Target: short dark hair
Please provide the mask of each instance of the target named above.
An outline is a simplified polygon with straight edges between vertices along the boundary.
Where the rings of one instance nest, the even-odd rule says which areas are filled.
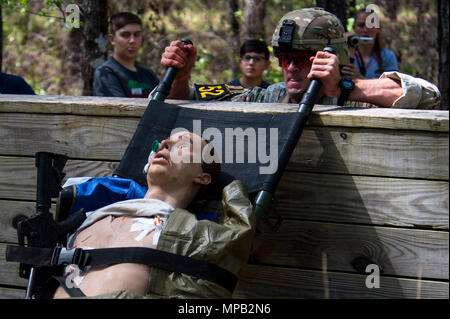
[[[140,18],[134,14],[133,14],[129,12],[120,12],[120,13],[113,15],[110,20],[110,33],[114,35],[116,31],[120,29],[129,24],[137,24],[141,26],[142,26],[142,22]]]
[[[250,40],[246,40],[242,45],[240,49],[240,57],[242,57],[247,53],[249,52],[262,53],[265,55],[265,59],[268,60],[270,56],[270,52],[269,52],[267,44],[262,40],[256,39],[252,39]]]

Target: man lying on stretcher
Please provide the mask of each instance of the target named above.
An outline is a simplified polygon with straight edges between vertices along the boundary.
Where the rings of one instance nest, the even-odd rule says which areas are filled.
[[[202,153],[208,152],[213,157],[214,148],[199,136],[187,131],[182,131],[161,142],[160,148],[148,164],[147,176],[148,190],[144,198],[124,201],[106,206],[88,214],[86,220],[69,240],[68,246],[89,249],[121,247],[147,247],[170,252],[211,262],[237,275],[240,269],[247,261],[254,233],[254,222],[253,209],[247,197],[245,186],[240,181],[234,181],[223,190],[222,207],[215,222],[207,220],[199,220],[185,209],[203,188],[212,187],[220,171],[220,164],[213,162],[209,164],[203,161]],[[160,298],[174,297],[189,298],[231,298],[231,292],[218,284],[196,277],[135,263],[123,263],[109,266],[94,266],[81,272],[71,266],[66,267],[66,275],[84,295],[109,298],[138,298],[142,296]],[[53,298],[70,297],[63,287],[59,286]]]

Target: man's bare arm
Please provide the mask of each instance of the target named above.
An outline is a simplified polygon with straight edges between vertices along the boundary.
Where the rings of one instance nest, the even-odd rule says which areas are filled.
[[[392,79],[388,78],[384,78],[380,79],[355,79],[355,88],[349,96],[349,100],[354,101],[358,101],[365,102],[383,107],[391,107],[397,99],[403,95],[403,89],[400,83]]]

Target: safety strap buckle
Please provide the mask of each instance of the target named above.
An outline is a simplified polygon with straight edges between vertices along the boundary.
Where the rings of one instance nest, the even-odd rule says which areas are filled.
[[[89,258],[89,254],[84,251],[84,250],[80,248],[76,248],[68,249],[62,246],[56,246],[52,254],[50,264],[51,262],[51,266],[62,265],[69,265],[73,264],[78,266],[81,270],[85,267],[87,263]]]

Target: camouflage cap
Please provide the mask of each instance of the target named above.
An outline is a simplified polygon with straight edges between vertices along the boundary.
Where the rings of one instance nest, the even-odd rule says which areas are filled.
[[[284,15],[278,23],[272,38],[272,44],[276,57],[281,50],[308,50],[317,51],[322,50],[327,46],[331,46],[336,52],[339,58],[341,64],[349,64],[349,57],[348,48],[344,34],[345,30],[340,20],[334,15],[321,8],[306,8],[292,11]]]

